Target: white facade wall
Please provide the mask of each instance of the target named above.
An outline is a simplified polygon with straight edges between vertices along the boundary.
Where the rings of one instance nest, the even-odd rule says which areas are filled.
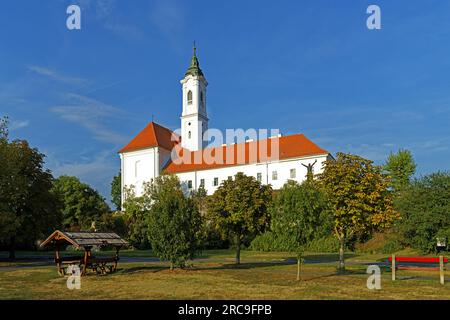
[[[307,165],[312,163],[316,160],[318,161],[314,166],[314,174],[323,172],[323,162],[327,159],[328,155],[322,155],[316,156],[289,159],[272,162],[232,166],[214,169],[180,173],[177,174],[182,184],[184,191],[188,192],[199,188],[202,180],[204,180],[204,186],[208,195],[213,194],[224,180],[234,176],[239,172],[258,178],[258,173],[261,174],[261,182],[264,184],[271,184],[274,189],[279,189],[289,180],[293,180],[300,183],[306,179],[307,169],[302,164]],[[170,159],[170,152],[164,149],[155,147],[153,148],[120,154],[121,158],[122,184],[122,199],[125,200],[124,192],[126,187],[134,186],[136,196],[140,196],[143,191],[143,184],[150,181],[161,174],[162,169]],[[291,169],[295,169],[295,177],[291,178]],[[276,171],[277,179],[273,179],[274,170]],[[217,185],[213,184],[217,178]]]
[[[142,150],[134,151],[120,154],[121,160],[122,186],[122,205],[126,195],[124,193],[125,189],[134,186],[136,196],[142,195],[143,189],[143,183],[151,180],[160,174],[161,162],[159,148],[154,147]]]
[[[327,155],[320,156],[297,158],[282,160],[274,162],[262,163],[246,165],[231,166],[209,170],[202,170],[191,172],[179,173],[177,174],[185,191],[189,191],[189,180],[192,185],[192,190],[198,190],[202,179],[204,179],[204,186],[208,195],[214,194],[221,182],[240,172],[250,176],[257,178],[259,172],[261,175],[261,182],[264,184],[271,184],[273,189],[279,189],[289,180],[293,180],[300,183],[306,179],[307,169],[302,164],[308,165],[317,160],[317,162],[314,166],[314,174],[323,172],[323,162],[327,159]],[[295,169],[295,178],[290,178],[291,169]],[[272,179],[274,170],[277,174],[277,180]],[[214,178],[217,178],[218,182],[217,186],[214,185]]]
[[[163,167],[167,164],[171,157],[171,152],[163,148],[156,147],[120,154],[121,162],[121,171],[122,175],[121,179],[122,187],[122,205],[126,195],[124,193],[125,189],[133,186],[137,197],[143,193],[143,185],[145,182],[149,182],[154,178],[160,175]]]

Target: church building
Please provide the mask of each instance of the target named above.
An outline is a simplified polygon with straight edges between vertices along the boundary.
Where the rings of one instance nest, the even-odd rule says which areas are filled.
[[[125,146],[119,152],[121,164],[122,199],[126,199],[124,193],[126,188],[133,187],[136,195],[141,195],[143,191],[143,184],[164,173],[177,175],[186,191],[195,190],[203,186],[208,194],[212,194],[224,180],[231,178],[239,172],[252,176],[264,184],[271,184],[274,189],[280,189],[289,179],[300,183],[305,180],[308,172],[320,173],[323,169],[323,162],[331,157],[329,152],[321,148],[302,134],[296,134],[285,136],[278,135],[255,140],[250,138],[242,142],[234,142],[217,146],[208,146],[204,141],[208,141],[207,90],[208,83],[202,71],[194,47],[194,52],[190,65],[181,81],[182,93],[181,129],[179,134],[155,122],[151,122],[141,131]]]

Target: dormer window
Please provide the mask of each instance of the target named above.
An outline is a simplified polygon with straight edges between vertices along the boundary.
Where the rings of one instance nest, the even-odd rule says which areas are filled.
[[[193,96],[192,91],[189,90],[187,94],[187,102],[190,106],[191,105],[193,100]]]

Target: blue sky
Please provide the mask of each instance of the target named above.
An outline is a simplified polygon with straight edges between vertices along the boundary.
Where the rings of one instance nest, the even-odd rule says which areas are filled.
[[[193,1],[57,0],[35,1],[2,1],[0,13],[0,115],[9,115],[11,122],[11,137],[26,139],[47,156],[46,164],[56,176],[63,174],[75,175],[92,185],[108,198],[111,178],[119,169],[118,150],[152,119],[172,129],[178,129],[181,110],[181,90],[179,82],[190,62],[193,39],[197,42],[199,61],[208,81],[208,112],[211,128],[279,128],[283,134],[302,133],[334,154],[339,151],[356,153],[381,164],[390,152],[405,148],[412,151],[418,165],[418,175],[450,169],[450,1],[261,1]],[[374,31],[366,28],[366,8],[371,4],[380,5],[382,15],[382,29]],[[81,7],[81,30],[69,31],[66,27],[66,7],[74,3]]]

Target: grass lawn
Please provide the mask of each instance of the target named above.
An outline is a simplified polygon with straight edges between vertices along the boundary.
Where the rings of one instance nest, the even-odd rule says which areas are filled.
[[[450,272],[445,273],[449,281],[445,286],[439,285],[439,271],[398,271],[399,281],[392,282],[390,273],[384,270],[382,274],[381,290],[373,291],[366,288],[367,276],[365,263],[385,260],[387,255],[365,255],[349,254],[347,261],[348,275],[336,275],[336,255],[326,254],[307,255],[306,263],[302,268],[302,281],[296,282],[296,265],[291,255],[284,253],[266,253],[242,251],[242,265],[237,267],[233,264],[234,252],[227,250],[205,251],[199,259],[194,260],[192,269],[169,271],[167,263],[155,262],[119,263],[119,270],[113,274],[99,276],[91,273],[81,279],[81,290],[69,290],[66,286],[66,278],[58,276],[54,266],[39,266],[31,268],[16,267],[0,268],[0,299],[450,299]],[[133,257],[149,255],[140,252],[125,254]]]

